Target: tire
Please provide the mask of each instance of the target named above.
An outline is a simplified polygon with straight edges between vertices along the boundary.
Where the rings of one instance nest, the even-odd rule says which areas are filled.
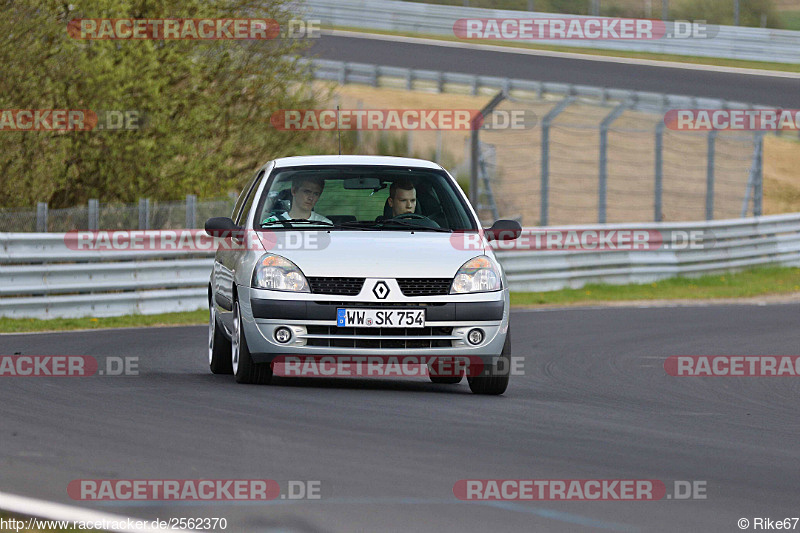
[[[468,376],[467,378],[470,389],[474,394],[489,395],[499,395],[504,393],[508,386],[510,374],[511,358],[511,337],[509,328],[505,341],[498,363],[486,366],[481,375],[473,377]]]
[[[233,339],[231,353],[231,364],[233,373],[237,383],[248,384],[267,384],[271,381],[272,375],[272,371],[269,364],[257,364],[253,362],[241,324],[241,313],[238,299],[234,301],[233,316]]]
[[[447,375],[441,376],[436,374],[435,364],[428,364],[429,377],[431,381],[436,384],[457,384],[461,382],[463,378],[463,372],[458,376],[453,376]]]
[[[216,312],[214,304],[210,301],[209,310],[208,353],[210,371],[214,374],[232,374],[231,355],[231,343],[224,335],[216,320]]]

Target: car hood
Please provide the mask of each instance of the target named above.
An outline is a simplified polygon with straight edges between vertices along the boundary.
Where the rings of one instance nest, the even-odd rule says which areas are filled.
[[[266,250],[291,260],[308,276],[348,277],[425,278],[452,278],[465,262],[472,258],[486,253],[483,245],[464,246],[462,239],[445,232],[407,231],[292,231],[294,238],[287,238],[287,232],[259,232],[259,237]]]

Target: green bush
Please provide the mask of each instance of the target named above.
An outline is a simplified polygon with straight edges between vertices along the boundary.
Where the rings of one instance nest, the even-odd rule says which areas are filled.
[[[293,17],[291,0],[102,0],[66,2],[58,0],[0,0],[3,15],[0,19],[0,109],[48,109],[135,110],[145,117],[140,129],[127,131],[51,132],[0,132],[0,207],[32,206],[38,201],[48,202],[53,208],[83,204],[90,198],[130,203],[140,197],[175,199],[192,192],[204,198],[240,188],[258,166],[273,157],[304,152],[328,151],[336,142],[309,132],[281,132],[270,126],[270,117],[275,110],[314,107],[315,95],[306,89],[312,77],[295,59],[303,45],[300,39],[275,39],[270,41],[202,40],[78,40],[67,35],[67,23],[77,18],[268,18],[283,23]]]

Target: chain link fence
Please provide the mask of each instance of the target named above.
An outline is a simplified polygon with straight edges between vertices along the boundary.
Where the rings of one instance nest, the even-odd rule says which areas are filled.
[[[0,232],[66,232],[80,230],[129,230],[193,229],[202,228],[207,219],[216,216],[230,216],[236,199],[233,193],[229,197],[198,201],[195,195],[188,195],[184,201],[155,201],[143,198],[134,204],[101,203],[94,199],[88,201],[87,205],[67,208],[51,209],[44,203],[39,203],[36,209],[0,209]]]
[[[606,223],[695,221],[762,215],[763,134],[759,132],[683,131],[666,128],[665,115],[670,109],[695,108],[750,109],[747,104],[689,97],[507,79],[318,60],[317,79],[371,87],[342,91],[335,103],[351,109],[394,109],[400,97],[407,107],[454,109],[483,109],[484,126],[475,132],[450,130],[393,132],[358,132],[356,153],[415,156],[436,161],[453,173],[466,191],[477,185],[477,195],[469,195],[484,222],[502,218],[518,219],[524,226]],[[501,127],[517,116],[516,127]],[[484,107],[494,102],[490,112]]]

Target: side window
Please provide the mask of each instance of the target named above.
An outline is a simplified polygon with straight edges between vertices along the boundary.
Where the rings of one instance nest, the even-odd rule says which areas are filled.
[[[240,199],[244,198],[244,204],[242,207],[238,200],[236,203],[240,205],[239,210],[234,221],[237,225],[241,225],[242,221],[248,214],[252,205],[255,195],[255,191],[259,182],[266,172],[262,169],[248,185],[246,192],[246,197],[244,197],[245,192],[243,190],[243,195]]]
[[[239,217],[241,212],[242,206],[248,197],[250,192],[253,188],[255,184],[263,174],[263,171],[258,171],[254,176],[245,186],[237,199],[232,212],[231,217],[235,222]]]

